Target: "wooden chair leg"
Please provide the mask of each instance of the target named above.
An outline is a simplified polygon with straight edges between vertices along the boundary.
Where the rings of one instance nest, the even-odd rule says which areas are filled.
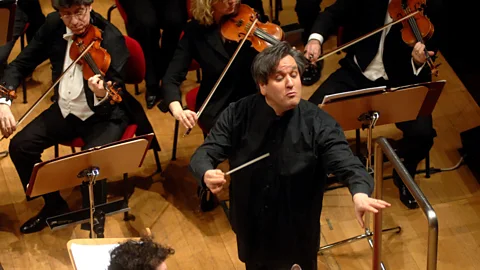
[[[162,171],[161,163],[159,157],[158,152],[154,149],[153,149],[155,161],[157,166],[157,173],[161,173]]]
[[[171,159],[172,161],[176,160],[176,152],[177,148],[178,136],[179,122],[180,121],[176,120],[175,121],[174,137],[173,140],[172,155]]]

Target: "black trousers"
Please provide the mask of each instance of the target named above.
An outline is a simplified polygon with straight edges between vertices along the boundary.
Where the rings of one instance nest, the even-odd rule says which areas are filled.
[[[160,94],[160,90],[159,83],[166,71],[175,51],[181,34],[188,19],[188,14],[185,0],[120,0],[119,2],[125,10],[128,20],[126,27],[128,35],[139,42],[144,52],[146,64],[146,75],[145,79],[147,91],[153,94]],[[160,36],[161,38],[161,49],[159,45]],[[160,29],[164,30],[161,37]]]
[[[432,115],[425,117],[419,117],[415,120],[400,123],[396,123],[396,127],[403,132],[403,137],[399,142],[397,151],[397,155],[404,160],[404,165],[412,177],[415,176],[418,163],[426,157],[433,145],[434,138],[438,135],[433,127]],[[389,86],[389,82],[383,79],[379,79],[375,81],[371,81],[364,76],[351,60],[347,59],[342,59],[340,68],[330,75],[327,79],[314,93],[308,100],[315,104],[321,104],[325,95],[384,85]],[[393,178],[398,187],[399,183],[398,177]]]
[[[39,28],[42,26],[45,21],[45,16],[42,11],[41,7],[38,0],[19,0],[16,11],[15,16],[13,32],[13,38],[8,42],[2,46],[0,46],[0,64],[6,63],[11,52],[17,40],[22,34],[27,23],[29,23],[29,26],[26,32],[27,42],[30,42]]]
[[[84,149],[99,146],[119,140],[122,136],[129,122],[127,115],[118,106],[114,112],[120,116],[118,120],[110,120],[94,115],[84,121],[71,114],[64,118],[57,103],[53,103],[48,109],[43,112],[12,138],[9,147],[10,157],[16,168],[24,188],[28,184],[35,164],[41,162],[41,155],[44,150],[58,143],[69,141],[77,137],[81,137],[85,143]],[[54,192],[43,196],[46,204],[56,203],[61,198],[58,192]],[[95,196],[99,192],[104,194],[106,193],[97,189]],[[102,181],[98,186],[105,185],[105,181]],[[100,202],[106,199],[98,197]]]
[[[317,262],[317,257],[309,258],[305,256],[304,258],[297,258],[293,261],[288,263],[272,263],[252,262],[248,262],[248,260],[245,264],[246,268],[246,270],[291,270],[291,268],[294,264],[298,264],[301,268],[301,269],[308,270],[316,270],[318,269]]]

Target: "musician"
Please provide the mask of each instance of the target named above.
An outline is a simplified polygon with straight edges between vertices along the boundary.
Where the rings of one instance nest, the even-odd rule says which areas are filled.
[[[146,64],[146,75],[145,79],[146,87],[146,103],[148,109],[152,108],[161,99],[162,95],[159,87],[160,81],[164,75],[174,53],[181,34],[188,19],[187,6],[187,0],[119,0],[119,2],[124,9],[128,19],[126,23],[126,29],[128,34],[139,42],[144,52]],[[161,37],[161,47],[158,45]],[[159,29],[163,30],[162,34]]]
[[[233,41],[225,40],[220,32],[222,22],[226,17],[235,13],[240,3],[236,0],[225,0],[221,1],[211,0],[194,0],[192,12],[194,19],[187,24],[184,35],[180,41],[171,62],[163,79],[163,89],[165,96],[164,101],[175,119],[179,120],[186,128],[193,128],[197,120],[205,135],[210,130],[221,111],[231,102],[237,100],[254,92],[255,85],[250,73],[250,66],[257,52],[248,40],[244,44],[202,113],[201,118],[197,119],[196,112],[187,109],[182,109],[180,85],[185,79],[190,64],[193,58],[200,64],[202,71],[202,80],[196,100],[196,111],[200,108],[203,103],[224,70],[239,44]]]
[[[238,251],[240,260],[246,263],[246,269],[289,269],[295,262],[305,269],[317,269],[317,249],[320,230],[319,224],[324,190],[328,171],[338,175],[349,187],[355,206],[355,212],[359,223],[363,226],[362,217],[365,211],[375,212],[390,205],[386,202],[369,197],[373,190],[373,181],[357,157],[352,154],[341,128],[333,118],[313,104],[301,99],[302,89],[300,77],[305,65],[300,54],[292,49],[286,42],[281,42],[262,51],[255,59],[252,66],[252,74],[261,92],[253,94],[229,105],[222,113],[203,143],[195,152],[191,159],[189,167],[199,183],[215,194],[221,191],[226,182],[224,173],[215,167],[227,158],[232,169],[266,153],[270,156],[232,173],[229,189],[230,193],[230,221],[237,238]]]
[[[84,149],[102,145],[119,140],[128,124],[134,122],[138,124],[137,135],[154,132],[140,104],[126,91],[121,91],[123,102],[111,105],[102,81],[97,74],[85,81],[82,70],[86,68],[76,64],[62,78],[56,91],[57,101],[44,111],[12,138],[9,148],[11,158],[21,179],[23,187],[27,188],[34,165],[40,161],[42,151],[58,143],[69,141],[80,136],[85,143]],[[73,61],[69,55],[73,35],[80,35],[89,29],[91,25],[98,27],[103,32],[101,46],[111,55],[111,63],[104,77],[109,83],[116,82],[121,89],[126,89],[123,80],[124,68],[129,56],[122,33],[99,14],[92,9],[93,0],[51,0],[55,11],[47,15],[46,21],[29,44],[7,68],[4,76],[0,81],[5,88],[13,90],[17,88],[22,78],[33,72],[38,65],[48,59],[51,61],[53,78],[57,79]],[[43,195],[46,204],[40,212],[20,227],[21,233],[31,233],[39,231],[46,227],[46,218],[68,211],[68,206],[58,191]],[[4,98],[0,102],[0,122],[2,134],[6,137],[11,136],[16,129],[16,122],[11,110],[11,101]],[[105,180],[96,183],[96,198],[100,202],[106,202]],[[61,181],[61,179],[52,179],[52,181]],[[156,149],[159,143],[155,141]]]
[[[28,22],[28,27],[25,31],[27,42],[30,42],[39,28],[45,21],[45,16],[42,11],[40,4],[38,0],[17,0],[17,7],[15,13],[15,17],[13,29],[13,38],[4,45],[0,47],[0,76],[2,76],[5,67],[7,63],[8,58],[15,44],[18,39],[23,33]]]
[[[348,48],[346,56],[339,63],[341,67],[328,77],[308,100],[315,104],[322,103],[324,96],[330,94],[377,86],[384,86],[391,87],[431,81],[431,74],[428,65],[426,66],[425,44],[418,43],[412,48],[402,41],[401,34],[402,23],[399,23]],[[321,45],[339,26],[343,26],[345,42],[357,38],[378,28],[392,21],[388,11],[389,1],[383,1],[365,0],[361,1],[345,0],[338,0],[320,13],[313,27],[306,49],[305,57],[315,61],[322,52]],[[414,177],[418,163],[427,156],[432,146],[436,133],[432,123],[432,116],[418,117],[416,120],[395,124],[403,133],[403,139],[398,142],[397,154],[404,159],[404,164],[411,176]],[[396,171],[394,171],[394,181],[399,189],[400,199],[405,206],[412,209],[418,207],[418,204],[400,179]],[[435,33],[432,39],[427,42],[428,54],[433,57],[437,51],[435,47]]]
[[[140,269],[145,270],[167,270],[166,258],[175,253],[174,249],[160,244],[153,241],[153,239],[149,237],[142,237],[139,241],[129,240],[121,244],[112,250],[110,254],[110,265],[108,266],[108,270],[136,270]]]

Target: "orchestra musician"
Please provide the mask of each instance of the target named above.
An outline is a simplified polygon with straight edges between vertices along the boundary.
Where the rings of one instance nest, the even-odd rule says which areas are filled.
[[[435,39],[438,35],[434,34],[432,38],[425,43],[417,42],[412,48],[402,40],[401,30],[402,24],[398,23],[348,48],[346,55],[339,63],[340,67],[324,81],[308,100],[315,104],[321,104],[325,95],[378,86],[393,87],[431,81],[432,76],[426,62],[425,48],[427,48],[429,56],[433,57],[437,52]],[[305,49],[305,57],[314,61],[321,55],[323,42],[342,25],[344,29],[344,42],[357,38],[386,24],[393,20],[389,14],[388,9],[391,1],[361,0],[338,0],[323,11],[317,18]],[[417,166],[428,154],[433,145],[436,134],[432,121],[432,116],[419,117],[415,120],[395,124],[403,133],[403,138],[398,142],[397,155],[402,158],[405,166],[411,176],[415,176]],[[398,173],[394,169],[393,178],[399,190],[399,197],[403,204],[411,209],[419,207],[417,203],[399,177]]]
[[[174,118],[181,122],[187,128],[193,128],[198,122],[203,131],[205,136],[214,124],[221,111],[227,107],[229,103],[255,92],[255,85],[250,73],[250,66],[257,51],[250,46],[249,41],[245,42],[208,104],[199,120],[195,112],[187,109],[183,109],[181,99],[180,84],[185,80],[190,64],[193,58],[200,64],[202,71],[202,80],[196,100],[197,111],[205,100],[227,65],[239,43],[224,39],[220,32],[220,27],[223,19],[227,16],[234,14],[240,3],[240,0],[205,0],[194,0],[192,7],[193,20],[186,25],[184,35],[180,41],[171,62],[163,79],[163,89],[165,97],[164,101]]]
[[[156,103],[160,100],[163,94],[160,89],[160,82],[165,73],[174,53],[181,34],[188,19],[187,6],[187,0],[118,0],[127,16],[126,28],[128,35],[137,40],[140,44],[144,52],[146,65],[146,74],[145,76],[146,90],[145,94],[147,109],[153,108]],[[161,46],[158,45],[161,37]]]
[[[284,41],[265,49],[257,55],[252,66],[252,74],[260,91],[231,104],[223,111],[203,143],[195,152],[191,159],[189,167],[199,184],[211,190],[215,194],[221,191],[226,181],[224,172],[215,168],[224,160],[229,160],[230,168],[234,168],[265,153],[270,153],[269,157],[241,169],[232,174],[229,188],[230,208],[230,221],[237,238],[238,252],[240,260],[246,263],[246,269],[290,269],[294,262],[304,269],[317,269],[317,250],[320,232],[319,220],[321,213],[323,196],[328,170],[337,175],[347,184],[352,195],[358,222],[363,227],[363,216],[365,211],[376,212],[381,208],[390,207],[389,203],[369,197],[373,190],[373,180],[360,161],[351,151],[341,128],[333,118],[313,104],[301,99],[302,89],[300,77],[304,69],[305,64],[303,56]]]
[[[80,136],[85,143],[84,149],[102,145],[119,140],[128,124],[132,122],[138,124],[137,135],[154,132],[140,103],[126,91],[120,91],[122,102],[110,104],[103,82],[97,74],[85,80],[84,75],[86,67],[77,63],[64,75],[63,71],[76,59],[71,59],[69,53],[75,44],[72,39],[96,27],[101,30],[102,36],[101,47],[107,51],[111,58],[111,62],[104,76],[109,86],[113,81],[122,89],[126,89],[122,80],[129,54],[122,33],[99,14],[92,9],[93,0],[52,0],[52,5],[56,11],[48,14],[45,24],[41,26],[37,33],[25,49],[8,65],[4,75],[0,81],[6,89],[12,90],[17,88],[21,79],[32,73],[37,66],[50,58],[53,78],[58,78],[63,75],[56,91],[57,101],[39,115],[12,138],[9,147],[10,155],[25,189],[30,179],[34,165],[41,162],[41,155],[44,150],[58,143],[69,141]],[[25,234],[39,231],[46,227],[46,218],[69,211],[68,206],[58,191],[43,195],[45,205],[40,212],[22,225],[20,231]],[[0,100],[0,122],[2,134],[6,137],[11,136],[16,129],[16,122],[11,110],[11,101],[4,98]],[[95,196],[96,204],[106,201],[105,187],[107,182],[103,179],[95,184]],[[52,179],[52,181],[61,181],[61,179]],[[89,194],[86,189],[81,192]],[[158,148],[157,140],[154,147]]]

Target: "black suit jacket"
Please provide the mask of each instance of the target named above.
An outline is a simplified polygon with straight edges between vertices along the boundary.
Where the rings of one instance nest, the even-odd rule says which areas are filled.
[[[63,72],[64,59],[66,54],[67,42],[63,37],[66,32],[66,27],[60,17],[58,12],[53,12],[48,15],[45,24],[38,31],[35,36],[25,49],[20,53],[16,59],[9,64],[1,81],[9,89],[16,89],[19,85],[22,79],[32,73],[37,66],[49,58],[52,66],[52,80],[55,81]],[[108,81],[114,82],[123,89],[126,89],[123,80],[127,62],[129,57],[129,52],[126,46],[123,34],[113,25],[96,12],[91,11],[91,24],[99,28],[102,32],[102,39],[101,46],[110,54],[111,62],[109,67],[104,77]],[[111,104],[107,102],[94,107],[94,94],[89,88],[86,80],[84,80],[84,90],[89,107],[97,114],[108,119],[119,119],[124,114],[119,112],[124,109],[129,115],[131,120],[138,125],[137,134],[141,135],[153,132],[153,128],[147,118],[140,103],[125,90],[120,92],[123,100],[120,104]],[[158,150],[160,150],[157,140],[151,145]],[[55,95],[58,95],[58,84],[55,89]]]
[[[384,25],[386,15],[388,7],[389,1],[385,0],[338,0],[319,14],[312,29],[312,33],[317,33],[322,35],[326,39],[332,34],[336,32],[341,25],[344,28],[343,37],[343,44],[368,33]],[[383,62],[391,85],[402,85],[426,81],[431,81],[430,71],[428,65],[423,68],[419,76],[414,76],[411,61],[411,55],[413,48],[407,45],[402,39],[401,35],[402,23],[393,25],[386,37],[384,45]],[[352,62],[355,55],[361,70],[364,71],[373,59],[377,53],[382,32],[373,35],[346,49],[347,54],[346,59]],[[433,51],[437,52],[437,37],[439,36],[434,33],[433,37],[426,42],[427,49]]]
[[[177,101],[181,102],[180,84],[184,81],[190,64],[193,58],[200,64],[202,71],[202,80],[196,101],[196,108],[197,112],[219,78],[224,69],[227,65],[235,49],[239,43],[234,42],[226,44],[231,48],[227,50],[222,41],[219,30],[216,25],[207,27],[200,25],[197,21],[193,20],[187,24],[182,38],[179,43],[172,60],[163,78],[162,85],[165,97],[164,103],[169,104],[173,101]],[[213,125],[219,115],[230,103],[248,95],[257,92],[257,89],[251,74],[251,63],[258,52],[252,48],[250,42],[246,41],[237,55],[200,117],[199,122],[203,129],[208,131]]]

